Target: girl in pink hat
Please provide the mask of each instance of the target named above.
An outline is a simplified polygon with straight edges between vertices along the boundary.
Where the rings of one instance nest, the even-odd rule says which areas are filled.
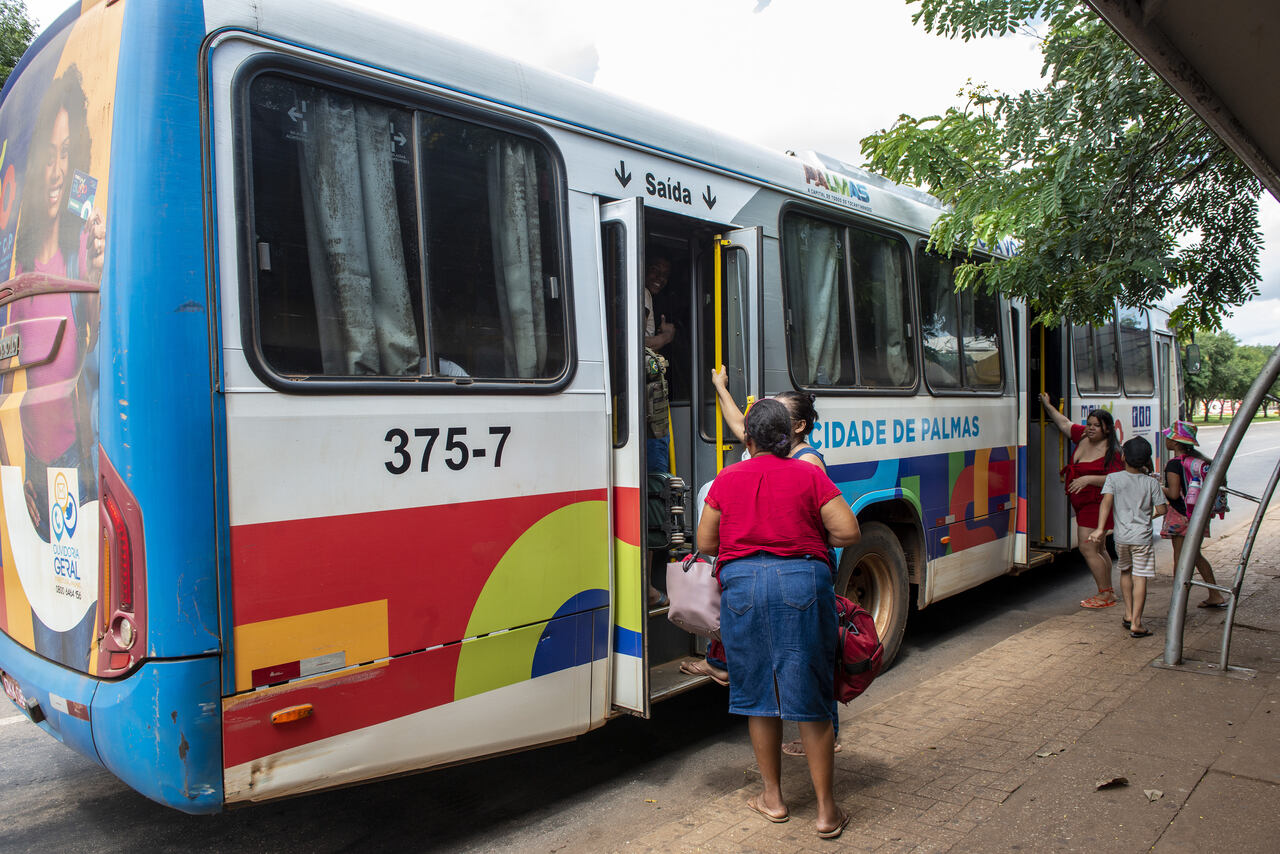
[[[1167,462],[1164,472],[1164,492],[1169,501],[1170,513],[1166,515],[1161,532],[1162,537],[1171,541],[1176,566],[1182,549],[1186,528],[1186,520],[1179,521],[1179,516],[1189,519],[1193,506],[1186,503],[1186,472],[1189,467],[1209,463],[1208,459],[1197,449],[1196,427],[1192,422],[1178,420],[1163,432],[1167,448],[1171,453],[1171,459]],[[1204,581],[1210,584],[1217,584],[1210,564],[1201,552],[1196,554],[1195,566]],[[1202,608],[1223,608],[1227,605],[1220,591],[1209,589],[1207,598],[1198,605]],[[1209,536],[1207,523],[1204,536]]]

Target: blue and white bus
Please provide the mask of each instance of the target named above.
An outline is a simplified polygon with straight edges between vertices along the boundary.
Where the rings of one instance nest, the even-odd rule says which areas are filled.
[[[153,799],[193,814],[449,764],[573,737],[699,683],[678,668],[699,646],[648,605],[649,558],[689,539],[687,498],[740,450],[723,444],[710,376],[720,351],[738,401],[792,387],[815,392],[821,420],[813,436],[862,525],[863,542],[841,556],[839,585],[871,608],[892,656],[913,601],[921,607],[1074,545],[1059,481],[1057,435],[1040,430],[1036,393],[1046,389],[1076,417],[1094,405],[1112,406],[1128,434],[1154,435],[1177,406],[1176,346],[1159,323],[1136,311],[1097,331],[1030,327],[1025,309],[992,295],[953,290],[953,260],[925,251],[935,201],[816,154],[789,156],[750,146],[563,79],[331,0],[83,0],[41,34],[9,79],[0,102],[0,665],[5,691],[36,725]],[[662,256],[671,271],[651,310],[675,325],[667,346],[671,478],[648,479],[644,362],[646,261]]]

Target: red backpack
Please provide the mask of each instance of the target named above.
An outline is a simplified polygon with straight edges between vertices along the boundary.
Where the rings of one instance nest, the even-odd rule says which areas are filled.
[[[838,621],[838,642],[834,684],[836,699],[845,705],[864,692],[881,670],[883,659],[883,648],[878,638],[872,616],[858,604],[840,595],[835,595]]]

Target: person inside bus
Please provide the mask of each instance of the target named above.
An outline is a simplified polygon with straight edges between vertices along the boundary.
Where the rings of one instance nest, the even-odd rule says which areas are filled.
[[[661,355],[674,338],[675,326],[663,316],[655,316],[654,297],[660,294],[668,284],[671,272],[670,259],[658,254],[652,254],[647,264],[644,292],[645,333],[644,340],[645,347]],[[647,434],[646,468],[649,473],[671,473],[670,432],[666,424],[654,426],[654,431],[661,435]],[[667,603],[666,595],[650,582],[647,594],[650,607],[664,607]],[[649,553],[649,565],[653,565],[653,554]],[[665,376],[661,381],[665,390],[667,381]],[[665,364],[661,364],[660,370],[665,374]],[[663,359],[653,359],[657,363],[662,363]]]
[[[1194,505],[1187,503],[1187,469],[1191,464],[1210,462],[1197,448],[1197,428],[1192,422],[1178,420],[1163,432],[1166,448],[1172,456],[1165,466],[1163,483],[1164,491],[1171,508],[1189,520]],[[1182,550],[1185,537],[1185,521],[1181,530],[1169,524],[1171,520],[1167,518],[1160,535],[1171,541],[1175,569]],[[1207,584],[1216,585],[1216,578],[1209,563],[1202,553],[1197,553],[1194,566]],[[1198,603],[1200,608],[1225,608],[1227,603],[1220,591],[1210,588],[1206,599]],[[1209,535],[1207,521],[1204,537]]]
[[[645,330],[644,346],[660,354],[674,339],[675,327],[665,316],[655,316],[654,297],[659,295],[670,281],[671,263],[664,255],[652,255],[647,266],[644,293]],[[668,433],[660,437],[649,436],[648,440],[647,469],[651,472],[670,472],[670,437]]]
[[[1075,444],[1069,463],[1063,469],[1067,497],[1076,515],[1079,549],[1095,581],[1098,593],[1081,601],[1081,607],[1097,609],[1114,606],[1117,602],[1111,578],[1113,564],[1105,546],[1089,538],[1099,524],[1099,514],[1102,498],[1102,487],[1108,474],[1123,470],[1123,460],[1121,456],[1111,413],[1102,409],[1094,409],[1088,413],[1085,425],[1077,425],[1054,407],[1046,392],[1039,395],[1041,403],[1062,434]],[[1112,522],[1107,520],[1103,532],[1111,530]]]
[[[860,535],[857,520],[838,488],[819,468],[791,459],[792,415],[782,402],[766,398],[752,406],[745,419],[745,442],[751,458],[723,470],[712,483],[698,526],[697,543],[702,553],[718,556],[718,575],[722,585],[721,632],[729,668],[729,713],[747,716],[752,747],[764,781],[764,790],[747,801],[748,807],[773,823],[787,821],[790,815],[781,787],[782,721],[798,722],[817,802],[817,834],[823,838],[838,838],[850,819],[834,802],[834,673],[837,627],[829,548],[856,544]]]
[[[826,472],[825,458],[808,441],[818,419],[812,394],[789,389],[772,396],[786,405],[792,418],[790,458],[803,460]],[[737,442],[744,442],[744,415],[728,390],[727,370],[722,364],[712,374],[711,380],[720,400],[723,418]],[[704,660],[692,659],[681,663],[680,670],[686,674],[707,676],[721,685],[728,686],[728,675],[723,646],[719,641],[711,641]],[[783,752],[792,756],[804,756],[803,741],[796,739],[783,744]],[[700,491],[697,500],[699,517],[711,484],[707,483]],[[838,716],[833,719],[833,725],[838,733]],[[838,753],[843,747],[837,742],[834,749]],[[744,450],[743,459],[750,458]]]

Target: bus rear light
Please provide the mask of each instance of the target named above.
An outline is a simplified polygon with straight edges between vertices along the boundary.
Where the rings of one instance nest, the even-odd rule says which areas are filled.
[[[113,548],[109,551],[118,557],[114,567],[117,574],[119,595],[118,602],[120,610],[133,611],[133,573],[131,544],[127,526],[116,502],[110,494],[104,494],[102,499],[114,536]]]
[[[104,676],[120,676],[134,666],[146,656],[146,626],[147,620],[145,554],[142,514],[136,500],[102,449],[99,447],[99,517],[102,531],[100,547],[99,573],[98,674]]]

